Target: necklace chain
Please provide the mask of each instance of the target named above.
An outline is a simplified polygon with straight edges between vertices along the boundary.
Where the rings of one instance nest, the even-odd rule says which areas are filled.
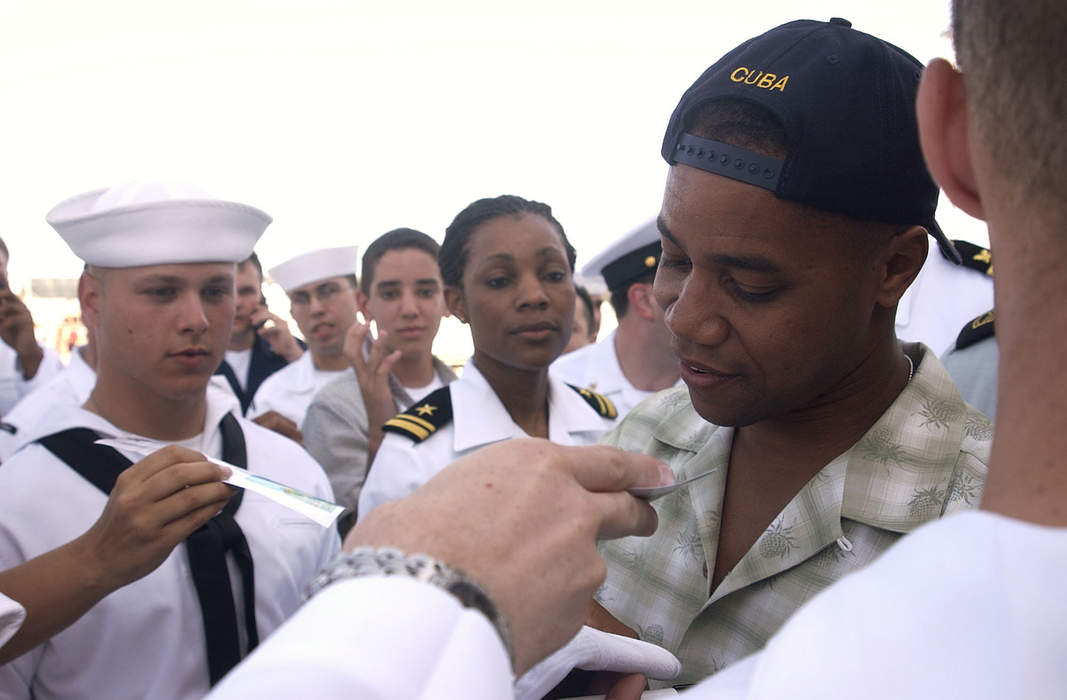
[[[913,378],[914,372],[914,363],[909,355],[905,354],[907,360],[909,365],[909,370],[908,377],[906,383],[910,383],[911,379]]]

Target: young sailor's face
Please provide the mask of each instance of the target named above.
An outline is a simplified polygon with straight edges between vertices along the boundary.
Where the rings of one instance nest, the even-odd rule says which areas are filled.
[[[375,263],[369,296],[360,295],[361,307],[368,320],[374,320],[380,330],[387,330],[389,351],[400,350],[404,355],[412,358],[429,354],[442,318],[446,312],[443,295],[443,285],[437,261],[430,253],[418,248],[390,249]]]
[[[85,281],[96,293],[90,295],[87,322],[95,326],[100,362],[109,366],[101,375],[115,381],[131,382],[160,395],[173,398],[204,391],[211,376],[218,367],[228,344],[234,316],[235,266],[231,263],[193,263],[104,270],[98,277]]]

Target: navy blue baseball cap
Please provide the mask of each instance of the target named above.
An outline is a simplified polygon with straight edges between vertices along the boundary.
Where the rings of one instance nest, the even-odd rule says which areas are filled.
[[[801,20],[784,24],[741,44],[705,71],[683,95],[668,124],[661,151],[668,164],[681,163],[770,190],[779,197],[867,221],[924,226],[937,241],[945,256],[959,264],[960,256],[934,219],[939,191],[925,165],[918,136],[916,98],[923,65],[905,51],[874,36],[854,30],[846,19],[834,18],[827,22]],[[755,103],[771,111],[785,127],[788,154],[780,159],[687,133],[695,116],[705,104],[726,98]]]

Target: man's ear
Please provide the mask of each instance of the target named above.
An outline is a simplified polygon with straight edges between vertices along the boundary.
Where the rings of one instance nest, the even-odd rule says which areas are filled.
[[[373,319],[373,317],[369,310],[368,305],[369,299],[360,288],[356,288],[356,298],[357,308],[360,313],[362,313],[367,322]]]
[[[81,314],[85,325],[89,328],[94,328],[98,326],[100,321],[101,282],[87,269],[81,275],[78,285],[78,296],[81,309]]]
[[[448,312],[464,324],[468,323],[468,317],[462,293],[459,288],[451,286],[444,286],[444,298]]]
[[[656,319],[656,303],[653,296],[653,289],[651,284],[641,282],[632,284],[627,291],[628,305],[629,306],[628,313],[632,311],[648,322],[654,322]]]
[[[920,141],[927,165],[934,179],[953,203],[972,216],[984,220],[984,212],[973,168],[965,85],[963,77],[947,60],[941,58],[932,60],[923,73],[919,89],[917,104]]]
[[[929,233],[923,226],[912,226],[903,232],[893,235],[886,245],[883,272],[876,297],[877,303],[887,309],[895,306],[918,274],[924,263],[929,252]],[[940,254],[934,250],[933,255]]]

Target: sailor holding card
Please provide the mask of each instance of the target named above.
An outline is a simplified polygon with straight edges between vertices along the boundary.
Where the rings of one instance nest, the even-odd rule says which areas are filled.
[[[141,183],[86,193],[64,201],[49,212],[48,221],[88,266],[78,285],[83,317],[98,343],[97,382],[84,406],[58,410],[36,427],[36,439],[5,462],[0,473],[0,571],[76,540],[83,551],[55,579],[81,581],[79,600],[66,601],[85,612],[45,643],[0,668],[0,698],[199,698],[234,664],[296,609],[307,581],[339,548],[337,535],[261,496],[221,485],[222,471],[203,460],[205,454],[329,500],[333,496],[323,471],[295,444],[231,413],[232,400],[219,401],[205,390],[227,347],[234,313],[235,263],[248,257],[271,218],[250,206],[214,199],[189,186]],[[93,443],[99,437],[137,436],[174,444],[141,460]],[[23,630],[50,618],[49,609],[34,609],[31,592],[2,591],[28,608]],[[126,497],[107,499],[112,490]]]

